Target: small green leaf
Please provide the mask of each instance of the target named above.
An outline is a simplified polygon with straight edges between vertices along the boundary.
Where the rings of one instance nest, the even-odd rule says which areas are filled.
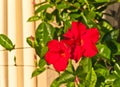
[[[120,74],[120,66],[116,63],[115,62],[114,69],[118,74],[119,76]]]
[[[28,22],[33,22],[39,20],[40,18],[40,17],[36,15],[31,17],[28,19]]]
[[[45,67],[43,66],[47,64],[45,60],[46,59],[41,58],[39,61],[39,66],[40,68]]]
[[[15,45],[13,45],[12,41],[5,35],[4,34],[0,34],[0,45],[4,47],[6,49],[10,51],[14,49]]]
[[[98,44],[97,47],[99,52],[99,56],[100,55],[105,58],[110,59],[111,53],[110,49],[105,45],[103,44]]]
[[[49,47],[45,46],[41,48],[40,58],[41,56],[41,58],[44,57],[44,56],[48,50],[48,48]]]
[[[32,47],[34,47],[34,37],[30,36],[29,38],[28,36],[26,40],[28,44]]]
[[[84,87],[95,87],[97,79],[96,73],[95,72],[93,68],[92,69],[89,73],[88,71],[88,73],[85,80],[85,84],[86,86]]]
[[[73,73],[74,72],[74,68],[72,64],[72,61],[70,59],[67,67],[66,70],[67,71]]]
[[[119,43],[115,41],[113,41],[115,45],[117,48],[117,53],[116,51],[115,55],[120,55],[120,43]]]
[[[111,1],[109,0],[94,0],[98,3],[109,2]]]
[[[45,4],[43,5],[42,5],[35,10],[35,13],[38,13],[42,11],[42,10],[46,10],[48,8],[52,6],[49,4]]]
[[[70,82],[65,86],[70,87],[75,87],[75,83],[74,82]]]
[[[92,67],[92,63],[91,58],[84,58],[83,61],[82,59],[80,63],[82,64],[83,70],[85,73],[89,73],[87,72],[91,71]]]
[[[117,79],[113,82],[113,86],[111,87],[120,87],[120,78],[118,79]]]
[[[113,84],[113,82],[117,79],[119,78],[115,75],[113,74],[108,76],[107,76],[105,80],[105,83],[108,84]]]
[[[44,71],[45,71],[45,68],[43,67],[41,68],[39,68],[34,71],[33,70],[32,77],[34,77],[40,74]]]
[[[99,75],[105,77],[109,75],[109,73],[108,69],[104,68],[99,68],[94,71],[98,74],[96,75]]]
[[[80,16],[81,15],[76,13],[73,13],[69,14],[69,15],[71,19],[79,18]]]
[[[70,82],[74,82],[75,76],[71,73],[66,71],[63,73],[57,78],[53,81],[50,87],[59,87],[61,84]]]
[[[57,4],[56,8],[60,10],[60,9],[64,9],[69,7],[69,5],[64,2],[63,2],[59,4]]]

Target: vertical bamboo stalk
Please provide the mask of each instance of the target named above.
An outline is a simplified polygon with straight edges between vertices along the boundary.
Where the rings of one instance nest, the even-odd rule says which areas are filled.
[[[4,48],[0,46],[0,87],[8,87],[8,83],[7,85],[8,82],[7,77],[8,79],[7,72],[7,67],[6,66],[8,61],[7,58],[7,51],[3,51],[4,49]],[[6,34],[7,32],[6,33],[7,29],[7,5],[6,0],[0,0],[0,34]]]
[[[24,80],[23,67],[24,67],[23,64],[23,31],[22,16],[22,0],[16,0],[16,48],[20,48],[21,49],[16,49],[16,59],[17,73],[17,87],[24,87]]]
[[[8,8],[8,36],[12,41],[15,45],[16,43],[16,0],[11,0],[13,1],[9,0],[8,0],[7,4],[8,6],[7,10]],[[16,55],[16,51],[14,50],[10,52],[8,52],[8,66],[9,64],[8,69],[8,86],[11,87],[17,87],[17,73],[16,66],[14,66],[15,62],[14,63],[14,58]]]
[[[33,49],[31,48],[30,47],[27,43],[26,40],[26,38],[32,35],[33,37],[35,32],[34,27],[34,23],[32,22],[33,23],[27,22],[28,18],[32,16],[34,13],[34,8],[33,4],[34,0],[28,0],[30,1],[26,0],[22,0],[22,9],[23,7],[22,11],[23,15],[22,13],[23,17],[23,46],[27,48],[25,50],[24,48],[23,55],[24,61],[23,59],[24,63],[24,87],[36,87],[36,76],[35,78],[31,78],[32,72],[33,72],[35,68],[34,61],[34,55],[35,53]]]

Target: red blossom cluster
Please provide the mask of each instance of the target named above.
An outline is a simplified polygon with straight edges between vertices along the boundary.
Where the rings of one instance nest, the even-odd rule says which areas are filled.
[[[57,40],[51,40],[48,44],[48,51],[45,56],[45,60],[46,60],[48,64],[53,64],[54,68],[58,71],[64,71],[66,68],[68,64],[68,60],[71,59],[76,60],[74,61],[78,62],[82,56],[87,57],[92,57],[96,55],[98,51],[96,47],[96,42],[98,41],[99,37],[99,33],[97,29],[98,28],[93,28],[87,29],[87,28],[83,23],[79,22],[72,22],[72,25],[70,29],[68,29],[68,31],[63,35],[64,37],[64,39],[59,41]]]

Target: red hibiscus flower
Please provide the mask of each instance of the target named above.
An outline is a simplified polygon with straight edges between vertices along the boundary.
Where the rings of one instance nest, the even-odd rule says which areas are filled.
[[[46,60],[48,64],[53,64],[54,68],[58,71],[64,71],[66,68],[68,64],[68,61],[70,57],[70,50],[64,42],[55,40],[51,40],[48,44],[48,49],[49,49],[45,56],[45,60]]]
[[[71,51],[72,59],[73,59],[77,62],[82,56],[89,57],[93,57],[98,52],[96,46],[97,45],[95,45],[99,38],[99,33],[97,29],[98,28],[95,28],[87,29],[85,25],[83,23],[79,22],[72,22],[72,27],[73,28],[69,29],[68,30],[64,35],[65,38],[64,41],[66,43],[70,46],[72,50]]]

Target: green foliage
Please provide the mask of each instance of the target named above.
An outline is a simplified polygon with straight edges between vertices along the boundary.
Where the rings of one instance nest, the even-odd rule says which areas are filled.
[[[35,37],[29,37],[27,38],[27,42],[31,47],[35,49],[36,53],[40,58],[39,62],[37,65],[38,68],[32,73],[32,77],[36,76],[40,74],[47,69],[45,67],[50,65],[46,63],[44,56],[48,50],[47,43],[51,40],[60,38],[61,39],[63,38],[63,34],[71,27],[71,22],[74,21],[78,21],[82,22],[87,25],[88,28],[92,28],[94,27],[98,28],[100,34],[100,38],[97,44],[98,54],[95,56],[91,58],[87,58],[83,57],[79,62],[76,68],[73,64],[71,60],[70,60],[66,69],[64,72],[59,73],[60,75],[52,82],[51,87],[58,87],[62,85],[63,84],[67,86],[65,87],[119,87],[120,83],[120,65],[119,67],[120,61],[119,57],[120,55],[120,43],[118,42],[118,38],[120,35],[120,29],[116,29],[112,27],[110,23],[102,17],[107,14],[105,13],[104,13],[107,7],[112,4],[118,2],[120,2],[120,0],[46,0],[45,2],[36,4],[35,7],[35,12],[34,16],[30,17],[27,22],[32,22],[41,21],[37,28],[35,32]],[[14,49],[14,46],[10,39],[6,36],[2,34],[0,34],[0,44],[8,50],[10,50]],[[52,9],[51,11],[48,9]],[[76,79],[77,76],[77,81]]]
[[[4,34],[0,34],[0,45],[4,47],[6,49],[10,51],[14,49],[15,45],[13,45],[12,41],[5,35]]]
[[[118,2],[118,0],[72,0],[74,1],[68,0],[46,0],[45,2],[35,5],[36,10],[35,11],[35,15],[29,18],[28,21],[32,22],[33,21],[41,20],[41,22],[38,27],[35,34],[35,38],[34,42],[29,40],[29,37],[27,40],[28,44],[32,47],[35,48],[36,52],[40,58],[40,60],[38,66],[41,68],[45,67],[45,64],[49,66],[44,59],[45,54],[48,50],[47,45],[48,42],[53,39],[57,39],[58,37],[62,38],[63,33],[65,33],[71,26],[71,22],[74,21],[80,21],[87,25],[88,28],[96,27],[99,29],[100,37],[98,44],[97,42],[98,53],[95,57],[91,58],[82,58],[77,66],[77,68],[74,68],[74,66],[71,60],[70,60],[66,69],[64,72],[60,73],[60,76],[55,79],[51,85],[51,87],[58,87],[62,84],[64,84],[68,87],[74,87],[77,85],[79,87],[107,87],[111,86],[115,87],[119,86],[119,81],[120,81],[118,77],[119,69],[117,60],[116,56],[120,55],[120,45],[118,41],[117,41],[119,34],[119,29],[114,29],[109,22],[108,22],[104,19],[103,18],[104,12],[108,5]],[[76,76],[77,76],[79,80],[76,85],[76,80],[75,81]],[[52,22],[54,22],[56,26],[51,25]],[[49,9],[52,9],[50,13]]]
[[[32,77],[34,77],[40,74],[44,71],[45,71],[45,68],[41,67],[43,68],[37,68],[34,72],[33,70]]]

